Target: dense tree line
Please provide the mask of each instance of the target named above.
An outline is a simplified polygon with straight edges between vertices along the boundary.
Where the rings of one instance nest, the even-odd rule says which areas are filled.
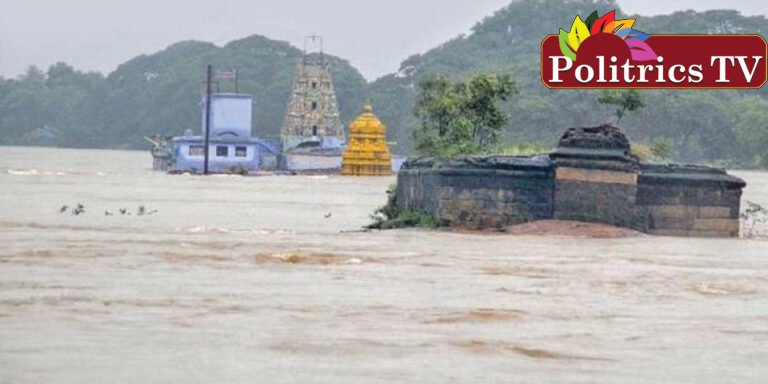
[[[254,36],[221,47],[201,42],[180,42],[161,52],[129,60],[107,76],[81,72],[59,63],[44,71],[33,67],[17,79],[0,79],[0,144],[125,148],[146,148],[141,136],[152,134],[178,134],[187,128],[199,129],[199,104],[205,65],[211,63],[220,68],[236,68],[240,71],[241,91],[256,95],[256,134],[275,137],[279,132],[296,63],[302,52],[288,44]],[[457,82],[479,72],[509,73],[521,92],[500,105],[509,118],[503,133],[509,145],[551,146],[566,127],[601,124],[615,115],[616,108],[599,103],[600,90],[549,90],[540,83],[540,44],[544,37],[570,25],[576,14],[585,16],[597,10],[602,14],[616,8],[618,17],[637,17],[637,26],[649,33],[757,33],[766,36],[768,21],[762,16],[744,16],[735,11],[682,12],[650,17],[628,15],[612,0],[518,0],[478,23],[468,35],[457,37],[432,50],[406,59],[398,72],[368,83],[345,61],[331,56],[343,122],[354,118],[368,95],[373,99],[376,111],[389,128],[389,139],[396,142],[395,153],[414,154],[413,131],[422,125],[414,113],[418,84],[429,76],[440,75]],[[620,123],[633,140],[644,143],[669,143],[671,157],[676,161],[716,163],[736,167],[768,167],[768,89],[758,90],[715,90],[707,91],[655,90],[641,91],[645,108],[626,115]]]
[[[532,143],[545,147],[553,145],[563,130],[572,126],[596,125],[612,119],[616,108],[599,103],[601,92],[597,90],[549,90],[540,83],[540,43],[546,35],[555,33],[562,27],[567,29],[577,14],[584,17],[596,10],[603,14],[616,8],[617,16],[637,18],[638,27],[651,34],[674,33],[757,33],[765,36],[768,31],[768,21],[762,16],[743,17],[737,11],[679,12],[669,15],[647,17],[626,15],[613,0],[518,0],[477,24],[468,36],[461,36],[423,54],[410,57],[402,63],[400,71],[377,80],[371,86],[378,114],[388,125],[392,139],[398,142],[397,152],[412,153],[411,131],[420,124],[410,111],[416,101],[418,85],[422,80],[437,73],[459,80],[478,72],[511,73],[522,91],[503,106],[510,118],[505,135],[510,144],[525,147]],[[768,167],[768,90],[720,90],[704,91],[656,90],[640,91],[646,107],[621,119],[621,125],[633,140],[644,143],[672,143],[671,159],[685,162],[705,162],[738,167]]]
[[[303,53],[287,43],[274,41],[258,36],[253,36],[219,47],[212,44],[192,41],[177,43],[156,54],[139,56],[121,65],[106,77],[97,73],[82,73],[63,63],[56,64],[45,71],[32,67],[23,75],[15,79],[0,79],[0,145],[44,145],[72,147],[141,149],[148,148],[142,137],[153,134],[179,135],[186,129],[200,130],[201,113],[199,104],[203,93],[206,66],[210,64],[219,69],[237,69],[239,91],[255,96],[254,128],[258,136],[275,137],[279,134],[295,69]],[[345,61],[328,55],[333,68],[342,117],[346,121],[358,115],[366,96],[366,80]],[[220,82],[219,91],[234,92],[234,82]]]

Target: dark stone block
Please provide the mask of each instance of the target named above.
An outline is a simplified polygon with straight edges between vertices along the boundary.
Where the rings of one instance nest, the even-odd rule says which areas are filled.
[[[642,226],[643,220],[637,217],[637,212],[635,204],[636,187],[631,185],[583,182],[579,181],[557,181],[555,187],[554,210],[553,216],[555,219],[587,221],[604,223],[628,227]]]
[[[652,230],[666,229],[679,230],[689,230],[693,229],[694,223],[694,218],[676,217],[657,217],[651,216],[648,227]]]
[[[730,207],[730,218],[733,219],[740,219],[741,215],[741,208],[740,203],[739,205]]]
[[[631,146],[627,137],[622,133],[618,127],[606,124],[598,127],[593,127],[571,128],[566,131],[559,140],[558,148],[573,148],[597,150],[614,150],[629,151]]]

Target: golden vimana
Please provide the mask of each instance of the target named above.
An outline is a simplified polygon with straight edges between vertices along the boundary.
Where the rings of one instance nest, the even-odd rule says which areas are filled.
[[[349,176],[392,176],[392,164],[391,155],[386,140],[386,127],[373,113],[373,109],[369,102],[364,108],[363,114],[351,123],[350,127],[347,150],[343,153],[342,168],[342,175]]]

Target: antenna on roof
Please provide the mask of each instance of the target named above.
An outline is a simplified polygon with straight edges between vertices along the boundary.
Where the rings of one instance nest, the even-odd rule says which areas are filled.
[[[323,37],[315,34],[309,36],[305,36],[304,45],[304,62],[306,65],[308,55],[313,52],[319,52],[321,62],[325,61],[324,60],[324,53],[323,49],[324,39]],[[312,48],[317,49],[310,52]]]

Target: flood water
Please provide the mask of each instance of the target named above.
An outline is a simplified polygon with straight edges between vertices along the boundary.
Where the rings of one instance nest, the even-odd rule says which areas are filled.
[[[662,383],[765,383],[768,376],[768,242],[759,240],[686,239],[643,236],[615,239],[468,234],[415,230],[366,233],[354,232],[369,222],[369,214],[385,201],[385,191],[395,178],[289,177],[216,177],[170,176],[150,171],[151,156],[144,152],[86,151],[2,147],[0,171],[0,383]],[[750,183],[744,198],[768,206],[768,173],[739,172]],[[82,202],[85,214],[58,213],[63,205],[73,207]],[[139,205],[152,215],[136,215]]]

